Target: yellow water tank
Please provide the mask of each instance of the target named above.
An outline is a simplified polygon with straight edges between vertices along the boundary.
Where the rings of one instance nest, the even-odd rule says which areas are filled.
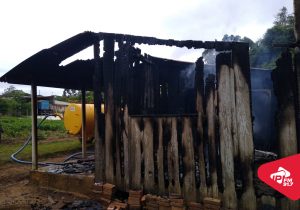
[[[69,133],[73,135],[81,135],[82,123],[82,106],[81,104],[77,104],[71,103],[66,108],[64,114],[64,124],[65,128],[68,132]],[[94,135],[94,105],[92,104],[86,104],[86,133],[87,139],[91,139]]]

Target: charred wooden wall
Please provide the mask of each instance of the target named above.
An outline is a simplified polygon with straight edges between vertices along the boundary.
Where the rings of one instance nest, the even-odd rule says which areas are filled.
[[[142,56],[139,50],[132,47],[133,43],[126,41],[118,41],[118,51],[114,51],[114,43],[112,39],[104,39],[104,50],[102,67],[98,69],[103,74],[103,89],[105,100],[105,131],[100,131],[100,119],[96,125],[98,129],[96,153],[96,175],[97,181],[115,183],[120,190],[138,190],[142,189],[146,192],[161,195],[179,194],[187,201],[202,202],[204,197],[210,197],[221,198],[225,209],[256,209],[256,198],[253,185],[253,148],[252,125],[250,101],[250,87],[248,45],[238,44],[227,53],[220,53],[217,58],[216,75],[209,75],[205,80],[203,71],[204,65],[201,57],[194,65],[194,76],[193,93],[187,97],[176,101],[172,101],[181,89],[179,74],[167,68],[163,68],[156,65],[159,59],[148,56]],[[181,111],[176,108],[182,100],[189,106]],[[176,68],[176,61],[168,61],[175,65],[172,69]],[[162,75],[159,71],[165,71]]]

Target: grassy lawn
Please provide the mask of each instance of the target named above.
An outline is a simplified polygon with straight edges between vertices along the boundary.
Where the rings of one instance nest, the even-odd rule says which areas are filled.
[[[5,116],[1,116],[0,119],[0,124],[1,124],[4,131],[2,135],[2,139],[11,141],[12,140],[21,140],[25,139],[30,135],[31,129],[31,117],[17,117]],[[62,120],[45,120],[41,125],[38,130],[38,136],[40,140],[54,137],[57,138],[61,138],[68,137],[68,135],[66,131],[65,132],[64,124]],[[38,123],[41,121],[39,118]]]
[[[38,149],[39,160],[42,160],[47,158],[56,156],[59,154],[69,154],[76,151],[80,151],[81,145],[80,141],[78,141],[78,139],[71,140],[73,139],[68,139],[70,140],[53,141],[49,142],[39,142]],[[2,165],[12,161],[10,159],[10,155],[16,151],[16,150],[23,144],[20,143],[16,144],[0,144],[0,165]],[[30,144],[16,157],[23,160],[31,160],[31,146]]]
[[[38,135],[39,143],[38,147],[39,161],[47,158],[56,156],[59,154],[69,154],[76,151],[80,151],[81,144],[77,137],[71,136],[65,131],[63,121],[59,120],[45,120],[38,130]],[[0,124],[2,125],[4,132],[2,135],[2,141],[0,144],[0,165],[11,162],[10,155],[16,151],[23,143],[28,137],[31,133],[31,117],[22,117],[0,116]],[[16,157],[23,160],[31,160],[31,146],[30,144]]]

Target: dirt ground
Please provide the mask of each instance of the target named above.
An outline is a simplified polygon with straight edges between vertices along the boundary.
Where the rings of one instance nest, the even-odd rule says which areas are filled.
[[[0,209],[59,209],[66,204],[78,200],[84,200],[84,198],[80,198],[70,194],[47,190],[48,189],[41,189],[34,185],[29,182],[29,172],[32,166],[28,165],[23,165],[15,163],[10,163],[0,167]],[[59,158],[50,158],[49,161],[60,161],[65,157]]]

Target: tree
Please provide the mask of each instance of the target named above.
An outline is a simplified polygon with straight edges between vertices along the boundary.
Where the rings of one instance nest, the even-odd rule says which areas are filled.
[[[1,95],[0,100],[0,113],[4,115],[11,115],[15,116],[28,115],[30,112],[30,103],[28,99],[29,94],[28,94],[21,90],[17,90],[14,86],[10,86],[6,89],[5,89],[3,94]]]
[[[250,67],[267,68],[271,69],[276,67],[275,63],[281,53],[285,49],[278,47],[274,47],[274,44],[286,44],[295,43],[294,30],[294,22],[295,22],[293,14],[288,14],[287,8],[283,7],[278,13],[275,17],[274,25],[268,29],[262,38],[255,42],[250,39],[246,37],[242,38],[238,35],[224,35],[222,41],[237,42],[249,42]],[[213,50],[206,50],[203,52],[203,56],[205,64],[215,64],[215,57],[217,53]]]
[[[237,35],[231,35],[225,34],[222,39],[222,41],[227,42],[245,42],[249,43],[250,49],[253,47],[254,43],[250,38],[246,37],[241,38],[241,36]],[[207,64],[215,65],[215,60],[217,53],[214,49],[206,49],[202,54],[204,63]]]
[[[253,50],[253,52],[250,52],[250,57],[251,65],[255,67],[270,68],[274,68],[276,60],[277,60],[281,53],[285,49],[278,47],[274,47],[274,44],[289,44],[295,42],[294,31],[294,17],[292,14],[288,14],[287,8],[283,7],[276,16],[273,27],[269,28],[264,35],[263,38],[257,41]]]

